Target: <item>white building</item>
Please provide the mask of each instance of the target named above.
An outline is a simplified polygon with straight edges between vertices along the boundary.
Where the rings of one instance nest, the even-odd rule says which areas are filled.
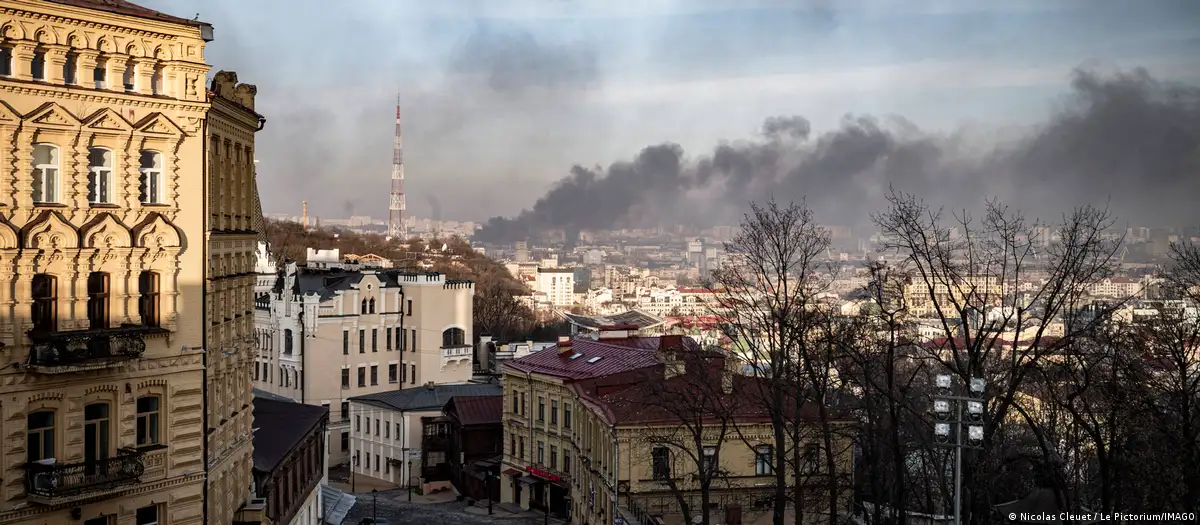
[[[433,385],[429,384],[416,388],[357,396],[349,399],[352,424],[350,434],[350,451],[352,476],[364,476],[399,486],[423,486],[442,481],[426,476],[425,466],[434,467],[447,463],[445,443],[431,443],[439,434],[425,429],[426,424],[435,425],[442,416],[443,407],[453,396],[497,396],[502,394],[502,388],[496,383],[465,383],[461,384]]]
[[[570,268],[538,268],[535,283],[535,291],[546,294],[548,302],[553,306],[560,307],[573,305],[575,296],[574,291],[575,286],[574,269]]]

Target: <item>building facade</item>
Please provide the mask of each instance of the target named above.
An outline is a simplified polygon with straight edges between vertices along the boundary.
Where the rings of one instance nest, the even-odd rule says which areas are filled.
[[[468,498],[479,500],[486,499],[499,501],[499,460],[502,454],[503,430],[502,425],[503,399],[501,395],[490,396],[458,396],[451,398],[442,411],[449,423],[448,461],[451,480],[458,492]]]
[[[268,394],[254,398],[255,417],[259,429],[254,436],[255,446],[253,470],[256,504],[263,507],[263,525],[318,525],[324,523],[322,493],[321,486],[328,483],[326,458],[328,411],[323,408],[274,397]]]
[[[244,358],[235,348],[230,359],[212,359],[223,352],[212,345],[210,320],[232,318],[249,311],[249,297],[240,300],[232,291],[216,304],[205,301],[216,261],[205,235],[215,228],[206,214],[205,196],[237,183],[242,196],[254,193],[253,172],[242,167],[240,178],[210,183],[210,176],[231,172],[205,166],[214,152],[207,129],[225,116],[206,86],[205,48],[213,29],[206,23],[173,17],[118,0],[10,1],[0,13],[0,161],[8,187],[0,193],[0,355],[5,458],[0,523],[228,523],[249,498],[249,471],[231,476],[214,457],[229,450],[228,458],[249,457],[248,375],[240,378],[231,363]],[[206,388],[212,366],[230,387],[215,399]],[[244,155],[251,155],[257,121],[240,137]],[[237,340],[237,328],[223,324],[221,341]],[[253,87],[234,87],[251,98]],[[228,213],[252,217],[254,209]]]
[[[259,349],[253,375],[257,388],[301,402],[330,408],[332,441],[330,464],[343,464],[350,458],[350,397],[424,386],[428,383],[462,383],[472,378],[472,319],[473,282],[448,280],[443,275],[406,272],[337,262],[319,262],[317,257],[308,267],[286,262],[273,279],[260,275],[260,284],[271,281],[271,290],[256,297],[254,317]],[[259,262],[259,268],[270,268],[269,262]]]
[[[350,411],[352,422],[349,433],[350,463],[353,485],[364,479],[392,487],[405,486],[421,487],[427,490],[449,487],[451,483],[448,453],[450,452],[449,421],[443,415],[443,410],[449,400],[457,396],[497,396],[502,391],[499,385],[487,383],[469,383],[446,385],[425,384],[420,387],[358,396],[350,399]]]

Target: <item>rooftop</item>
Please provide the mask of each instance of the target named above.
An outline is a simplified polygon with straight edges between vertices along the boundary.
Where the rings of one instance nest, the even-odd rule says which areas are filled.
[[[595,331],[614,326],[632,326],[639,330],[660,326],[665,320],[637,309],[633,309],[622,313],[610,316],[584,316],[561,311],[561,315],[570,323],[582,329]]]
[[[523,373],[534,373],[551,376],[573,381],[607,376],[652,367],[660,364],[658,351],[668,349],[680,349],[699,350],[701,346],[689,337],[675,335],[655,337],[634,337],[594,340],[586,338],[577,338],[573,340],[569,351],[558,352],[561,344],[503,363],[505,369]]]
[[[190,20],[169,15],[155,10],[140,6],[125,0],[48,0],[54,3],[90,9],[128,16],[165,22],[196,26],[208,25],[207,23],[196,20]]]
[[[456,396],[450,399],[444,409],[447,415],[453,415],[463,426],[474,425],[500,424],[502,420],[503,399],[501,394],[492,396]]]
[[[255,431],[253,435],[253,468],[265,472],[273,471],[289,452],[320,426],[328,417],[328,408],[256,396],[253,402]]]
[[[348,400],[388,409],[400,411],[421,411],[442,410],[449,400],[457,396],[502,396],[502,388],[499,384],[479,383],[465,383],[463,384],[429,385],[420,387],[352,397]]]

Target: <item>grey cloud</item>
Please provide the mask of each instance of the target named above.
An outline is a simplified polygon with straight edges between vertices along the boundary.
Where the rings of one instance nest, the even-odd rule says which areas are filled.
[[[1195,219],[1194,198],[1200,191],[1200,89],[1189,86],[1160,83],[1141,70],[1107,76],[1077,69],[1065,104],[1027,135],[1011,143],[981,143],[965,130],[948,135],[925,133],[905,119],[847,115],[839,128],[809,138],[804,118],[774,116],[763,123],[763,139],[719,145],[713,152],[687,164],[678,145],[646,147],[633,161],[615,163],[606,170],[576,168],[531,209],[512,218],[493,218],[479,235],[480,240],[504,241],[522,238],[548,228],[583,229],[646,225],[672,220],[690,220],[699,225],[733,222],[746,201],[769,196],[806,201],[826,223],[864,225],[888,186],[924,195],[936,203],[959,209],[977,207],[987,196],[999,196],[1035,215],[1051,219],[1073,204],[1111,202],[1115,212],[1134,223],[1174,226]],[[703,209],[703,213],[646,214],[645,209]],[[795,140],[778,140],[782,133]]]

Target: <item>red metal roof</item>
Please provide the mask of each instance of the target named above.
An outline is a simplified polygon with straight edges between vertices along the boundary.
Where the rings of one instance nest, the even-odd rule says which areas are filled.
[[[503,396],[454,396],[449,402],[445,410],[448,415],[452,415],[457,418],[460,424],[465,426],[472,425],[498,424],[502,423]]]
[[[571,381],[595,378],[657,366],[659,362],[657,352],[663,349],[690,349],[699,350],[700,346],[692,339],[684,336],[674,335],[657,337],[636,337],[596,340],[585,338],[574,339],[570,349],[560,353],[557,345],[505,363],[504,367],[520,372],[543,374]]]
[[[51,2],[129,16],[195,26],[205,25],[205,23],[195,20],[190,20],[173,16],[151,9],[140,6],[126,0],[50,0]]]

